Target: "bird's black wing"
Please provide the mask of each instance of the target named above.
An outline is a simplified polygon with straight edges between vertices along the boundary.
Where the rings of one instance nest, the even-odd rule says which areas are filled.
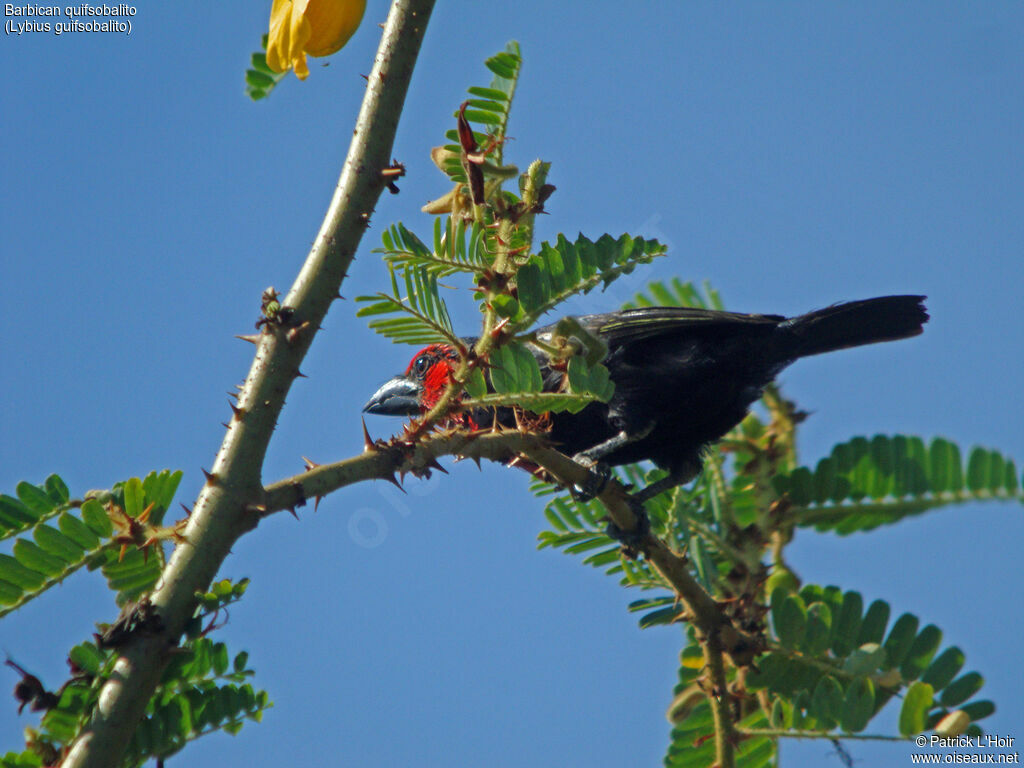
[[[683,334],[698,337],[706,335],[714,336],[738,331],[742,328],[762,327],[766,331],[778,325],[785,317],[777,315],[745,314],[696,308],[648,307],[603,314],[583,316],[577,319],[583,326],[600,336],[612,346],[657,337],[665,337]]]

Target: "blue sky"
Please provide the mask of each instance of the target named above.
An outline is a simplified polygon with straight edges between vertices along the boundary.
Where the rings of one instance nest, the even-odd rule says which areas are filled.
[[[350,298],[383,287],[384,269],[370,252],[390,221],[429,232],[420,206],[447,187],[428,159],[468,86],[487,82],[482,60],[516,38],[526,57],[505,157],[523,167],[538,155],[552,162],[553,196],[541,236],[631,232],[664,240],[672,254],[609,290],[572,303],[572,312],[612,310],[651,279],[709,279],[735,311],[798,313],[846,299],[901,292],[928,293],[932,320],[920,338],[802,361],[781,375],[784,391],[811,413],[799,449],[809,464],[854,434],[906,433],[989,446],[1024,461],[1021,403],[1024,338],[1020,296],[1024,239],[1024,59],[1024,11],[1018,3],[553,3],[523,1],[510,5],[441,3],[432,20],[393,154],[409,167],[398,196],[384,195],[341,293]],[[58,471],[76,494],[166,466],[186,471],[178,500],[191,503],[219,445],[229,391],[247,372],[252,350],[232,335],[251,332],[263,287],[288,288],[314,235],[341,166],[386,7],[372,0],[362,27],[342,52],[257,105],[243,97],[242,74],[267,22],[263,3],[138,4],[132,35],[8,35],[0,45],[0,125],[4,137],[1,283],[3,287],[0,490]],[[294,518],[278,515],[238,543],[222,574],[254,580],[221,637],[245,650],[276,705],[261,725],[202,739],[183,758],[199,768],[241,759],[254,766],[307,763],[444,765],[654,765],[661,760],[680,638],[676,629],[639,630],[624,606],[636,596],[563,554],[534,550],[544,520],[522,473],[461,463],[437,480],[408,484],[406,497],[380,482],[346,489]],[[982,674],[1000,710],[984,723],[989,732],[1022,737],[1020,552],[1024,531],[1020,504],[967,504],[845,539],[799,531],[789,557],[803,579],[857,590],[940,626]],[[372,334],[347,301],[334,304],[286,407],[264,468],[268,483],[301,470],[301,456],[330,462],[361,451],[360,407],[380,382],[403,367],[413,353]],[[83,574],[0,624],[0,647],[53,686],[66,673],[62,654],[115,612],[99,577]],[[906,765],[908,746],[854,743],[850,751],[866,765]],[[817,766],[831,759],[827,744],[784,744],[784,766]],[[0,751],[15,747],[28,718],[14,716],[0,718]],[[476,327],[472,304],[454,300],[452,312],[466,334]],[[376,417],[368,425],[376,437],[399,423]]]

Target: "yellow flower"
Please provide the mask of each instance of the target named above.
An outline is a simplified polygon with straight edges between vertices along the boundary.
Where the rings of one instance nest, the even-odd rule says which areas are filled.
[[[266,57],[268,66],[276,72],[283,72],[293,68],[298,79],[305,79],[309,73],[305,55],[320,57],[335,53],[348,41],[360,24],[365,10],[365,0],[273,0]]]

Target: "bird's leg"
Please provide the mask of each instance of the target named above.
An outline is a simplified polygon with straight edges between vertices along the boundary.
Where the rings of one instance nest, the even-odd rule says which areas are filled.
[[[672,474],[649,484],[641,490],[631,494],[633,498],[642,504],[652,498],[685,482],[685,478],[678,477]]]
[[[590,476],[584,486],[571,490],[575,499],[582,501],[587,501],[593,498],[603,490],[611,475],[611,468],[601,460],[627,445],[645,438],[652,432],[656,422],[652,420],[641,430],[632,433],[625,429],[610,438],[592,447],[573,456],[573,460],[590,470]]]
[[[699,462],[685,462],[671,470],[667,476],[648,485],[640,491],[632,494],[632,498],[642,504],[660,494],[685,483],[694,478],[700,470],[701,466]]]
[[[652,420],[638,431],[632,432],[624,429],[612,437],[590,448],[575,455],[572,459],[586,466],[592,465],[619,449],[625,446],[643,439],[650,435],[656,425],[656,421]]]

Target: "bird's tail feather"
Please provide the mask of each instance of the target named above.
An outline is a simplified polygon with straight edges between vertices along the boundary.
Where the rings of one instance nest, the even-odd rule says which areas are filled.
[[[787,346],[794,352],[793,357],[808,356],[845,348],[910,337],[922,333],[924,324],[929,318],[923,303],[925,296],[909,295],[880,297],[838,304],[786,320],[778,326],[778,331],[785,334]]]

